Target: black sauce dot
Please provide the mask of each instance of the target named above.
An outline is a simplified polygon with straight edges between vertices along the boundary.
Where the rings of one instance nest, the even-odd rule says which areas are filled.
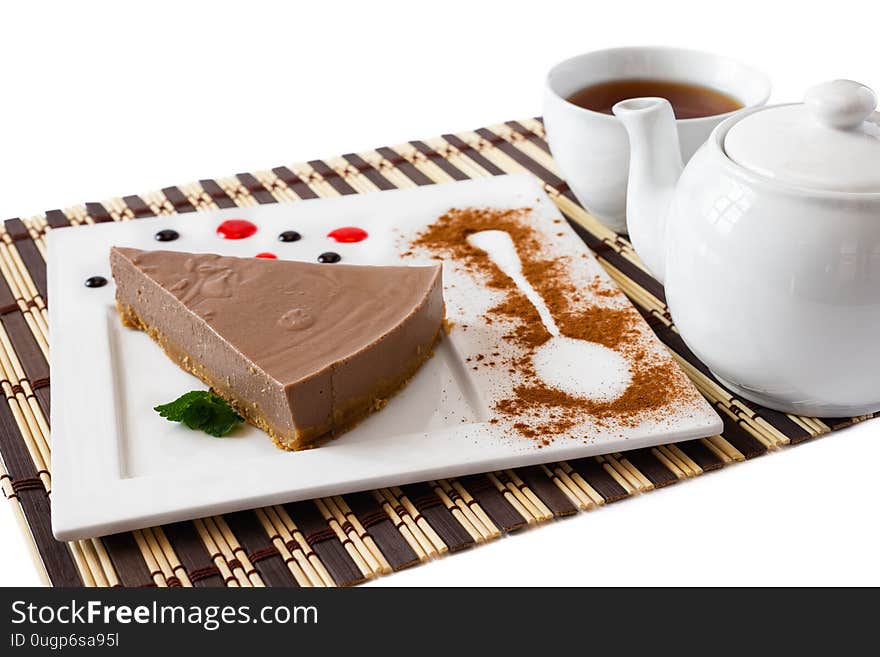
[[[335,263],[340,261],[341,257],[338,253],[332,252],[326,252],[319,255],[317,259],[319,263]]]
[[[96,288],[105,286],[107,283],[107,279],[102,276],[93,276],[85,280],[85,286],[91,288]]]
[[[283,232],[279,234],[278,239],[282,242],[293,242],[297,241],[301,239],[301,234],[296,231],[289,230]]]
[[[157,232],[154,237],[157,241],[166,242],[175,240],[179,237],[179,233],[172,229],[164,229]]]

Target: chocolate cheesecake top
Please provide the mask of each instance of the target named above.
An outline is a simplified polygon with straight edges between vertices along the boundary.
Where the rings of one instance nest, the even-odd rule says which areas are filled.
[[[441,276],[441,265],[419,267],[401,266],[326,265],[302,262],[269,260],[167,251],[145,251],[131,248],[113,247],[110,258],[124,258],[205,322],[220,337],[279,383],[288,384],[319,371],[328,364],[349,358],[379,341],[422,307]],[[170,315],[164,330],[173,334],[176,323],[182,332],[189,324]]]

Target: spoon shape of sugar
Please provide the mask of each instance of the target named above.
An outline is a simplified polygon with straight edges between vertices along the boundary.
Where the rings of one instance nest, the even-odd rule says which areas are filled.
[[[628,363],[618,352],[595,342],[570,338],[562,335],[544,299],[523,274],[522,263],[513,241],[508,232],[499,230],[488,230],[475,233],[468,237],[469,244],[485,252],[489,258],[504,274],[508,276],[534,307],[551,338],[535,350],[532,361],[536,374],[547,384],[573,396],[601,402],[612,401],[622,395],[631,382],[631,374]]]

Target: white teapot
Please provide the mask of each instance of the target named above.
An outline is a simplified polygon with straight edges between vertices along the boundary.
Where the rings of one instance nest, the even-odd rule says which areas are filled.
[[[875,112],[876,96],[869,88],[851,81],[837,80],[811,88],[802,104],[779,105],[740,112],[721,123],[684,168],[682,164],[672,108],[664,98],[645,98],[622,101],[612,109],[628,131],[631,150],[627,218],[632,244],[646,265],[665,286],[669,309],[685,342],[724,384],[740,396],[776,410],[810,416],[855,416],[880,411],[880,113]]]

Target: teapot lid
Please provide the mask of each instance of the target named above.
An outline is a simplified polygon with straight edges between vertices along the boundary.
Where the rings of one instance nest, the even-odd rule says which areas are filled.
[[[880,113],[875,112],[877,97],[870,88],[849,80],[835,80],[814,86],[805,95],[804,103],[769,107],[747,115],[730,128],[724,140],[724,149],[728,157],[741,166],[773,179],[817,190],[865,193],[880,193]]]

